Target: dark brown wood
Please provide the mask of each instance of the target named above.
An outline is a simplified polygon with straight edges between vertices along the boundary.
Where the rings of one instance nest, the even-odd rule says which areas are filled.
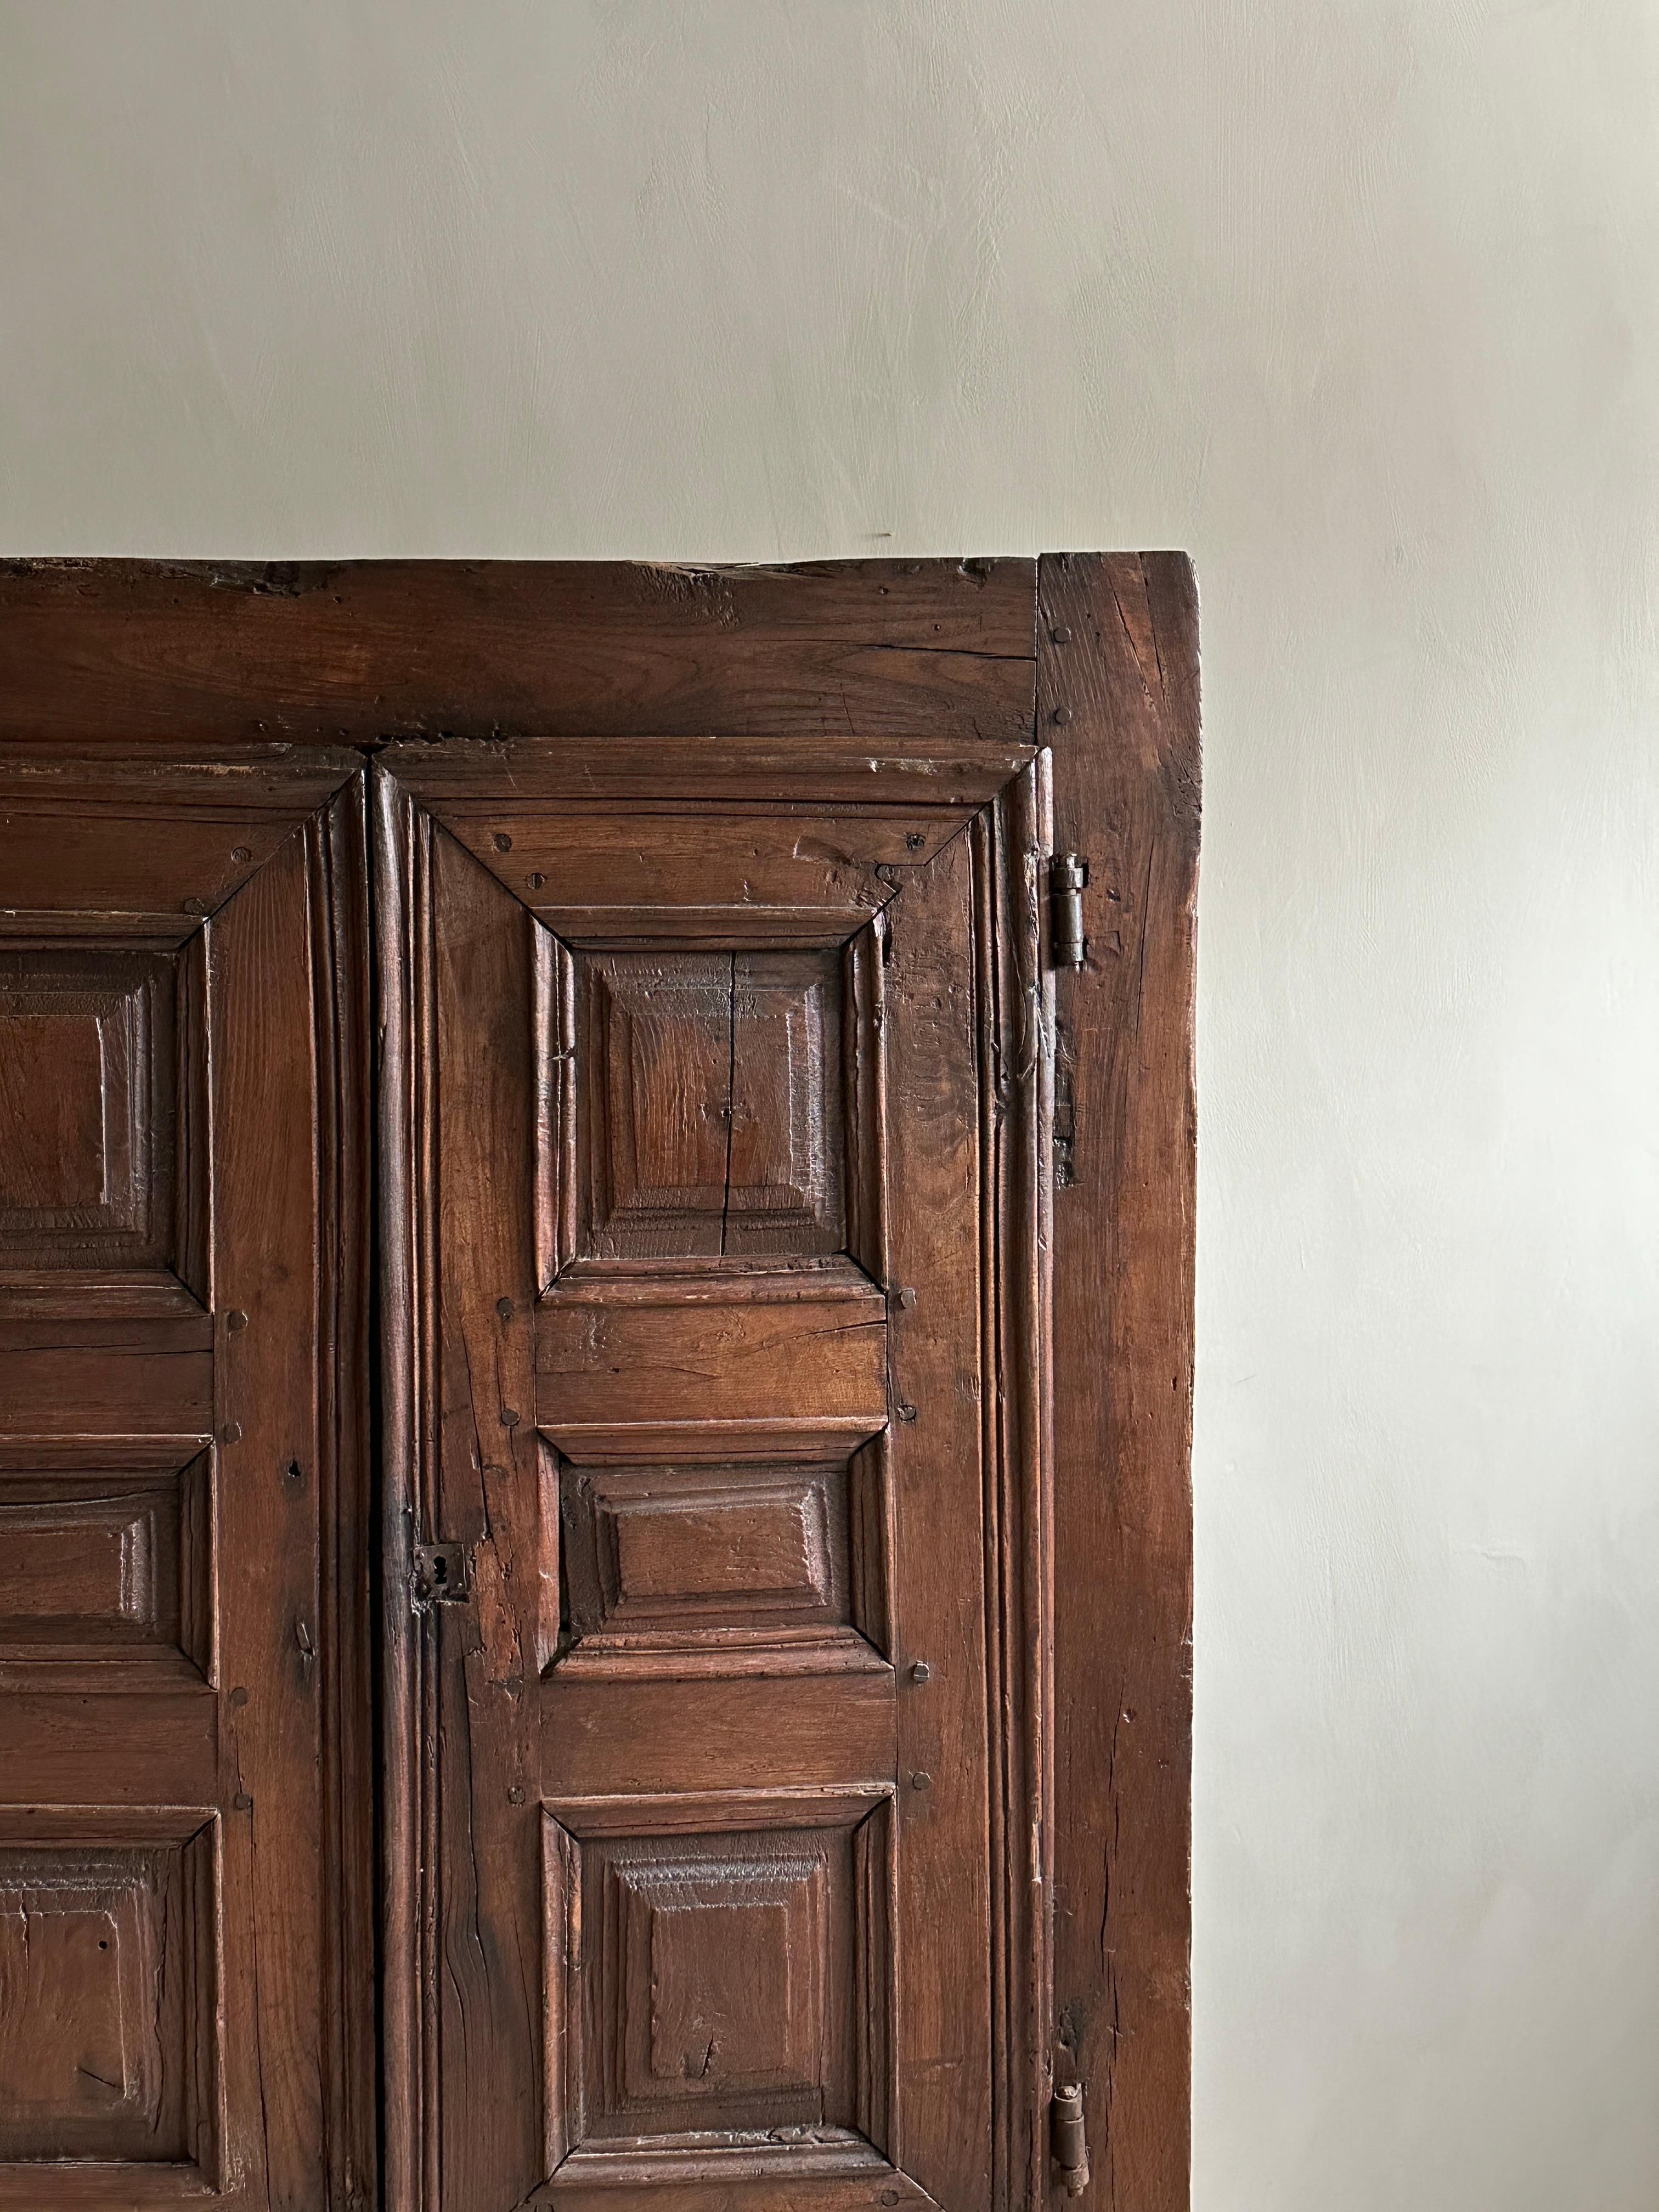
[[[356,761],[298,755],[274,763],[0,760],[0,852],[17,905],[0,917],[0,1515],[9,1540],[0,1648],[0,2204],[111,2211],[199,2197],[247,2208],[370,2205],[375,2194],[372,1947],[366,1894],[370,1719],[367,1636],[362,822]]]
[[[1196,629],[1189,568],[1175,556],[734,569],[437,562],[315,566],[21,562],[0,567],[0,1512],[18,1595],[0,1617],[0,1918],[33,1931],[0,2009],[0,2206],[162,2205],[188,2192],[188,2154],[234,2203],[367,2212],[848,2212],[876,2203],[1018,2212],[1060,2200],[1045,2109],[1054,2081],[1084,2081],[1095,2201],[1121,2212],[1179,2212],[1188,2179],[1193,888],[1197,835]],[[376,752],[383,1482],[376,1612],[368,1565],[364,818],[357,757]],[[1046,972],[1046,855],[1085,854],[1083,968]],[[118,2090],[58,2093],[71,2044],[96,2073],[112,2019],[132,2027]],[[379,1638],[383,1857],[370,1863],[368,1680]],[[416,1580],[417,1542],[471,1579],[454,1603]],[[378,1892],[382,1973],[378,2063],[367,1925]],[[46,1978],[72,1999],[37,2033]]]
[[[1062,1566],[1055,1651],[1057,2065],[1085,2083],[1095,2202],[1114,2212],[1183,2212],[1188,2199],[1192,1518],[1188,1469],[1192,1393],[1194,1129],[1193,1058],[1194,924],[1199,825],[1198,619],[1191,565],[1179,555],[1045,557],[1039,575],[1040,724],[1054,747],[1055,847],[1088,857],[1085,966],[1058,977],[1058,1158],[1054,1211],[1055,1307],[1055,1553]]]
[[[1048,988],[1038,967],[1042,778],[1026,744],[976,808],[939,778],[869,814],[814,785],[811,751],[790,762],[787,800],[736,815],[722,775],[699,793],[699,741],[664,770],[669,811],[572,805],[539,748],[394,746],[376,767],[388,1046],[390,1480],[399,1549],[440,1547],[457,1601],[434,1601],[429,1579],[394,1620],[389,1947],[394,2094],[387,2159],[402,2206],[585,2203],[606,2188],[670,2211],[708,2201],[1007,2205],[1040,2188],[1046,1989],[1044,1690]],[[573,892],[622,876],[629,895],[610,905]]]
[[[372,741],[389,736],[640,735],[898,738],[1024,743],[1030,736],[1033,682],[1032,562],[849,562],[778,569],[696,569],[645,565],[435,562],[295,564],[13,562],[0,568],[0,736],[53,743],[90,737],[179,745],[276,738],[317,743]]]

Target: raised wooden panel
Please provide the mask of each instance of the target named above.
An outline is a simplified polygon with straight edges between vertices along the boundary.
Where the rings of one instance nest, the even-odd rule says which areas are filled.
[[[789,1445],[809,1435],[848,1437],[848,1448],[883,1426],[887,1419],[886,1300],[866,1279],[852,1269],[798,1274],[562,1279],[537,1314],[538,1425],[573,1458],[640,1458],[664,1450],[718,1458],[781,1437]]]
[[[0,1660],[183,1665],[196,1673],[207,1668],[211,1581],[209,1455],[203,1452],[182,1468],[0,1474]]]
[[[586,1016],[577,1100],[586,1204],[582,1252],[604,1258],[821,1255],[839,1252],[846,1243],[841,955],[836,950],[787,952],[608,952],[578,959],[578,988]]]
[[[175,1098],[177,1085],[176,961],[169,953],[59,945],[37,949],[0,949],[0,1282],[6,1273],[171,1267],[177,1243]]]
[[[607,2142],[636,2153],[652,2145],[670,2159],[708,2148],[811,2148],[841,2137],[885,2150],[890,2100],[891,1826],[885,1797],[779,1796],[563,1802],[550,1808],[545,1839],[548,1977],[557,2062],[550,2089],[551,2166],[586,2145],[599,2172]]]
[[[206,1297],[206,1048],[203,942],[199,932],[173,951],[53,939],[0,944],[0,1311],[50,1313],[182,1310]]]
[[[41,1814],[27,1841],[15,1840],[16,1816],[7,1820],[0,1846],[0,2163],[81,2160],[211,2164],[216,2010],[214,1824],[203,1814],[133,1814],[134,1841],[121,1837],[122,1816]]]
[[[582,1671],[648,1674],[817,1670],[879,1665],[884,1613],[886,1519],[882,1475],[884,1456],[878,1439],[850,1459],[738,1462],[678,1466],[579,1466],[554,1455],[562,1506],[544,1525],[558,1532],[562,1565],[562,1666]]]

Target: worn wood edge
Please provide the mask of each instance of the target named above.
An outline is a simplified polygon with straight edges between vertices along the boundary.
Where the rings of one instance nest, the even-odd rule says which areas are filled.
[[[416,1741],[420,1707],[420,1645],[410,1595],[415,1534],[417,1395],[416,1178],[415,1175],[416,1024],[410,940],[416,899],[414,810],[394,781],[375,769],[370,775],[375,977],[376,1109],[380,1244],[376,1305],[380,1351],[380,1503],[376,1598],[381,1634],[379,1775],[381,2073],[381,2174],[386,2212],[416,2212],[422,2201],[422,2121],[426,2069],[422,2033],[419,1784]]]
[[[327,1837],[323,1921],[325,2079],[337,2106],[326,2131],[331,2193],[344,2212],[364,2212],[378,2200],[374,1840],[363,1811],[374,1770],[371,1592],[373,1462],[366,1381],[372,1365],[370,1299],[372,1137],[368,1054],[368,848],[363,777],[358,770],[306,827],[310,902],[318,1125],[319,1247],[333,1261],[323,1278],[317,1351],[322,1586],[330,1628],[320,1642],[324,1667],[324,1818]]]
[[[0,799],[9,805],[59,806],[70,798],[95,812],[118,815],[134,811],[217,817],[323,806],[362,766],[357,750],[323,745],[258,741],[239,744],[227,755],[224,739],[168,748],[166,756],[151,753],[116,734],[84,733],[51,745],[7,735],[0,701]]]
[[[1042,2167],[1051,1987],[1044,1909],[1053,1818],[1048,1774],[1048,1497],[1050,1471],[1045,1408],[1049,1395],[1048,1182],[1052,1091],[1048,1037],[1053,989],[1044,965],[1042,890],[1050,802],[1047,755],[1042,752],[971,824],[976,878],[975,980],[980,1027],[981,1335],[987,1684],[993,1875],[993,2198],[997,2203],[1029,2203]]]
[[[854,726],[777,728],[746,732],[701,728],[676,734],[641,727],[614,734],[584,728],[557,735],[532,729],[514,736],[490,734],[440,745],[421,738],[392,737],[379,756],[450,830],[478,809],[480,768],[495,763],[501,781],[484,799],[489,811],[507,817],[556,801],[574,806],[642,803],[660,808],[720,802],[823,810],[951,808],[973,811],[993,799],[1034,756],[1028,735],[980,737],[942,728],[894,738]]]
[[[1059,1182],[1054,1199],[1056,1392],[1055,1551],[1063,1560],[1056,1636],[1056,2063],[1085,2083],[1096,2202],[1111,2212],[1186,2212],[1190,2171],[1191,1441],[1194,1176],[1194,984],[1200,781],[1197,608],[1192,567],[1182,554],[1045,556],[1039,569],[1039,726],[1054,742],[1055,847],[1089,857],[1085,968],[1058,981]]]

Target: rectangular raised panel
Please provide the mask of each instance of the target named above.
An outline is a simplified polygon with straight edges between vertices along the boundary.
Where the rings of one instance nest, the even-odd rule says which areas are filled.
[[[606,2144],[627,2157],[652,2150],[671,2160],[702,2147],[816,2150],[829,2143],[885,2149],[891,2002],[890,1897],[891,1829],[886,1798],[780,1792],[769,1796],[562,1802],[549,1809],[545,1838],[547,1989],[556,2062],[550,2087],[551,2166],[586,2147],[586,2178],[602,2181]]]
[[[583,1206],[580,1250],[603,1258],[827,1255],[842,1250],[846,1239],[841,953],[838,950],[787,952],[610,951],[577,960],[580,1036],[577,1109]]]
[[[199,942],[170,951],[58,943],[0,949],[0,1288],[12,1293],[44,1276],[71,1288],[76,1279],[138,1273],[180,1279],[199,1297],[204,1290],[201,1132],[196,1127],[204,1074],[200,1030],[201,951]]]
[[[561,1282],[538,1312],[538,1424],[574,1458],[641,1457],[658,1441],[683,1451],[702,1429],[709,1442],[696,1456],[732,1457],[746,1432],[763,1437],[848,1435],[850,1444],[883,1427],[887,1419],[886,1304],[881,1291],[849,1271],[844,1277],[715,1278],[702,1281]]]
[[[172,1224],[173,968],[166,954],[60,947],[0,954],[0,1249],[9,1264],[86,1264],[92,1255],[141,1264],[160,1259]]]
[[[562,1665],[569,1669],[659,1674],[751,1672],[757,1665],[801,1671],[879,1666],[883,1638],[886,1522],[881,1474],[884,1455],[874,1443],[851,1457],[781,1464],[763,1461],[672,1466],[579,1465],[550,1455],[549,1479],[561,1489],[558,1510],[544,1512],[544,1534],[557,1530],[560,1563],[544,1562],[544,1576],[562,1587]]]
[[[182,1468],[60,1473],[51,1471],[0,1474],[0,1660],[172,1664],[206,1671],[210,1593],[210,1460],[204,1452]]]
[[[214,1826],[204,1814],[133,1814],[131,1841],[121,1835],[122,1815],[40,1814],[27,1842],[16,1841],[17,1815],[8,1816],[0,1848],[0,2161],[31,2163],[82,2160],[130,2163],[198,2161],[210,2149],[216,2002]]]
[[[572,1613],[579,1632],[738,1625],[765,1617],[817,1624],[846,1617],[846,1547],[845,1469],[832,1465],[803,1470],[753,1467],[567,1470],[566,1525],[570,1533]]]

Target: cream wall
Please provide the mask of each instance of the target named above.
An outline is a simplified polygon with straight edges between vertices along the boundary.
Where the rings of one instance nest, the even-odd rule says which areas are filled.
[[[14,0],[0,8],[0,550],[190,556],[495,555],[744,558],[1179,544],[1196,555],[1203,592],[1207,777],[1201,928],[1194,2203],[1201,2212],[1645,2212],[1659,2202],[1659,9],[1645,0],[741,0],[371,5],[365,0]]]

